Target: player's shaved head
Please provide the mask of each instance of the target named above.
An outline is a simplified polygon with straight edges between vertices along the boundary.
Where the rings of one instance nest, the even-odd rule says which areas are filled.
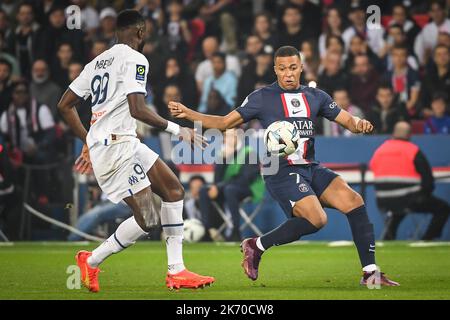
[[[137,11],[128,9],[126,10],[121,11],[117,17],[117,29],[119,30],[123,30],[132,27],[138,27],[141,25],[145,24],[145,22],[143,16]]]
[[[128,45],[134,49],[141,52],[143,48],[144,44],[145,28],[146,30],[144,17],[136,10],[131,10],[127,9],[120,12],[117,17],[117,35],[118,43],[123,43]]]
[[[289,46],[283,46],[278,49],[275,53],[274,58],[274,68],[277,78],[278,83],[280,87],[286,90],[293,90],[299,88],[300,84],[300,76],[302,71],[302,67],[301,56],[299,52],[295,47]]]
[[[393,139],[409,140],[411,135],[411,127],[409,123],[405,121],[399,121],[401,122],[397,122],[394,128],[393,135]]]

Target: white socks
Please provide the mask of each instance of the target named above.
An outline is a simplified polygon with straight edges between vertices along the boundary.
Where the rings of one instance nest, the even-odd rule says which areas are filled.
[[[142,236],[148,234],[142,230],[135,220],[133,216],[126,220],[121,223],[118,227],[115,233],[112,235],[92,252],[92,254],[87,260],[88,264],[92,267],[96,267],[100,264],[108,257],[113,253],[117,253],[128,247],[132,245]]]
[[[258,237],[256,241],[256,245],[261,251],[265,251],[265,249],[262,244],[261,241],[260,237]]]
[[[168,262],[168,271],[170,274],[174,274],[184,270],[185,268],[183,261],[182,249],[183,235],[183,220],[182,216],[183,206],[183,200],[173,202],[166,202],[162,201],[161,210],[161,225],[164,231],[166,237],[166,241]]]
[[[372,272],[376,270],[377,270],[377,265],[375,264],[372,264],[365,266],[363,269],[364,272]]]
[[[173,274],[183,271],[185,269],[182,252],[183,232],[183,220],[182,216],[183,206],[183,200],[175,202],[162,202],[161,209],[161,224],[166,236],[166,240],[168,263],[168,273]],[[115,233],[93,251],[87,261],[90,266],[95,268],[103,262],[106,258],[115,253],[119,252],[135,243],[137,239],[146,234],[137,223],[132,216],[119,225]]]

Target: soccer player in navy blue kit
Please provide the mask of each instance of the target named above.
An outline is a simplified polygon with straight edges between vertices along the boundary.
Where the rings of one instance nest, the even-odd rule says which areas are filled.
[[[300,85],[300,75],[302,71],[301,57],[297,49],[290,46],[283,46],[276,51],[274,58],[277,81],[270,85],[254,91],[244,101],[241,106],[224,116],[206,115],[192,110],[180,103],[170,101],[169,108],[174,117],[202,122],[203,127],[224,130],[238,126],[253,119],[259,119],[264,129],[277,120],[290,121],[301,131],[299,146],[293,154],[280,159],[278,173],[264,176],[268,191],[280,205],[288,218],[282,225],[260,237],[247,239],[241,243],[244,259],[242,265],[247,276],[253,280],[257,280],[259,263],[264,252],[271,247],[293,242],[306,235],[317,232],[327,223],[327,217],[323,207],[335,208],[345,214],[348,220],[363,269],[363,275],[360,282],[363,286],[377,274],[382,285],[395,286],[400,284],[388,279],[384,273],[378,274],[375,261],[375,243],[373,226],[369,220],[362,197],[350,187],[342,178],[332,171],[320,165],[314,158],[314,127],[321,116],[339,124],[354,133],[370,133],[374,128],[369,121],[355,117],[339,107],[328,94],[321,90]]]

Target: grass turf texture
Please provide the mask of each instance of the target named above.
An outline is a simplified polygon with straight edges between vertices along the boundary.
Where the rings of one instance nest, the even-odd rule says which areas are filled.
[[[326,243],[316,243],[296,244],[273,248],[263,256],[260,272],[260,277],[255,283],[246,278],[240,265],[241,255],[238,245],[217,245],[213,243],[186,244],[184,251],[186,265],[193,271],[217,277],[216,282],[211,288],[174,292],[168,291],[164,284],[166,268],[166,253],[163,243],[141,242],[121,253],[112,256],[101,266],[100,281],[101,292],[95,294],[89,293],[86,289],[76,290],[69,290],[66,286],[68,266],[75,264],[74,256],[79,249],[89,250],[95,247],[93,243],[89,245],[61,243],[17,243],[12,246],[0,246],[0,299],[182,299],[349,299],[450,299],[450,246],[424,247],[409,247],[407,242],[391,242],[377,248],[378,263],[387,274],[401,283],[401,287],[372,290],[359,286],[361,273],[355,247],[327,247]]]

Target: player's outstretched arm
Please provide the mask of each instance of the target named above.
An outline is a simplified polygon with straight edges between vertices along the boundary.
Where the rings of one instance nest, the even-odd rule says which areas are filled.
[[[67,89],[60,100],[57,107],[59,112],[65,121],[71,129],[75,135],[83,141],[83,143],[87,143],[86,142],[87,131],[82,124],[77,111],[74,107],[80,102],[80,98],[71,90]]]
[[[342,109],[337,116],[334,121],[336,122],[353,133],[371,133],[373,130],[373,126],[369,121],[364,119],[360,119],[359,117],[353,116],[348,112]]]
[[[147,107],[145,103],[144,94],[140,93],[132,93],[127,96],[131,116],[136,119],[156,128],[166,131],[179,136],[185,141],[187,141],[202,148],[207,144],[204,137],[194,132],[194,130],[189,128],[181,127],[179,125],[165,119],[160,116],[156,113],[152,111]]]
[[[178,102],[171,101],[168,106],[171,113],[173,117],[179,118],[183,118],[192,121],[200,121],[203,127],[208,128],[213,128],[218,129],[222,131],[236,127],[243,123],[244,121],[241,116],[237,111],[232,111],[224,116],[217,116],[204,114],[193,110],[189,108]]]

